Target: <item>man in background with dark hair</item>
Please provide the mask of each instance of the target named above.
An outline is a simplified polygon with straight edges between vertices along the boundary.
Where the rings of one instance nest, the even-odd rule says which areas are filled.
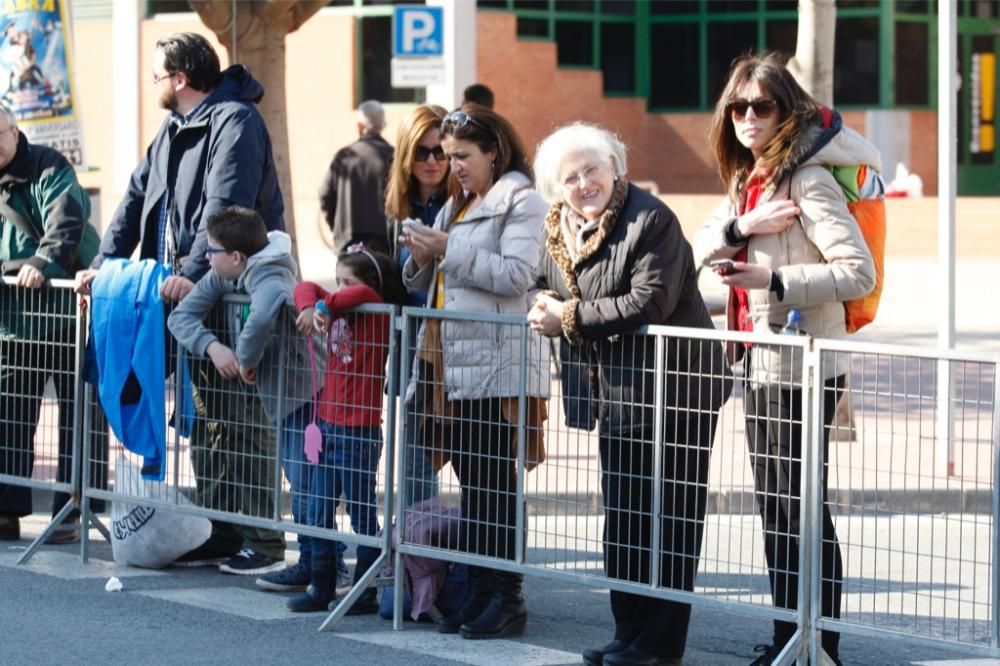
[[[173,269],[160,291],[165,301],[181,301],[208,270],[206,220],[230,206],[239,205],[259,212],[269,230],[284,230],[283,205],[266,125],[256,107],[265,90],[243,65],[234,65],[221,72],[218,56],[206,38],[196,33],[175,33],[157,42],[151,79],[161,107],[170,112],[131,178],[124,198],[114,215],[90,270],[77,274],[77,290],[87,294],[97,269],[106,258],[129,258],[138,247],[140,258],[152,258]],[[212,366],[197,361],[193,374],[197,415],[191,439],[191,457],[196,476],[198,504],[210,508],[270,519],[274,512],[273,475],[276,443],[258,398],[239,381],[220,378]],[[220,563],[222,572],[256,576],[284,568],[284,538],[277,531],[213,521],[213,535],[205,545],[182,558],[190,567]],[[207,321],[214,330],[225,331],[224,308],[217,308]]]
[[[475,83],[465,88],[463,95],[464,99],[462,104],[469,103],[474,103],[492,109],[494,108],[495,100],[493,91],[483,83]]]

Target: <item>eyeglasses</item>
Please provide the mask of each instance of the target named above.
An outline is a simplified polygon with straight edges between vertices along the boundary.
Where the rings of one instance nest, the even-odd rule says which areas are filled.
[[[176,76],[176,72],[174,73],[169,73],[161,75],[153,74],[153,80],[154,86],[163,80],[172,78]]]
[[[567,175],[563,180],[562,185],[567,188],[573,189],[578,186],[585,187],[586,183],[596,177],[600,168],[597,164],[586,165],[579,173],[575,172]]]
[[[465,112],[459,111],[455,111],[446,115],[442,122],[442,128],[446,128],[450,126],[454,129],[465,127],[469,122],[490,134],[493,133],[488,127]]]
[[[206,258],[211,258],[211,256],[216,254],[230,252],[226,249],[221,247],[213,247],[207,244],[205,254]]]
[[[769,98],[759,98],[754,100],[736,99],[729,101],[726,105],[726,111],[733,119],[742,120],[745,118],[748,109],[752,109],[756,117],[763,119],[770,117],[776,110],[778,106],[776,100]]]
[[[446,156],[441,145],[440,144],[432,148],[420,145],[416,146],[414,154],[414,162],[423,162],[428,160],[433,156],[434,160],[439,162],[445,160]]]

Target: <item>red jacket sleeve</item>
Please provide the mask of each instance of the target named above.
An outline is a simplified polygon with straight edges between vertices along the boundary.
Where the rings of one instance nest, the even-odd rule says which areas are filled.
[[[310,307],[314,307],[319,300],[323,299],[329,295],[327,291],[314,282],[304,281],[297,284],[293,293],[293,297],[296,308],[300,312],[305,309]]]
[[[349,310],[366,303],[382,303],[383,301],[379,294],[372,288],[363,284],[343,288],[333,293],[328,293],[324,298],[324,302],[329,310],[334,313]]]

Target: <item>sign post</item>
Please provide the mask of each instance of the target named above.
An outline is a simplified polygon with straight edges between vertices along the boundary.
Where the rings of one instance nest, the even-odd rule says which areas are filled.
[[[397,88],[411,88],[445,84],[444,37],[444,12],[442,7],[415,5],[398,5],[394,7],[392,30],[393,56],[391,63],[391,85]]]

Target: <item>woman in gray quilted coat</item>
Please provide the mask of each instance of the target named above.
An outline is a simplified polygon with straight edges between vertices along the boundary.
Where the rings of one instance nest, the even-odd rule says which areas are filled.
[[[450,196],[431,229],[418,224],[405,226],[401,240],[412,254],[404,267],[404,282],[409,290],[427,292],[430,307],[447,311],[524,315],[527,311],[527,296],[540,252],[541,228],[547,207],[533,188],[533,174],[520,138],[505,119],[485,107],[469,104],[443,118],[440,141],[451,163]],[[516,501],[516,437],[521,364],[527,363],[528,426],[531,433],[540,433],[541,399],[548,395],[547,361],[539,340],[528,340],[529,356],[522,358],[521,337],[530,334],[526,327],[485,320],[429,320],[421,327],[415,354],[431,368],[430,377],[414,377],[407,390],[408,401],[416,394],[416,382],[430,383],[422,392],[431,396],[423,410],[424,435],[418,441],[431,443],[432,454],[449,459],[461,485],[460,550],[503,559],[514,560]],[[523,634],[526,621],[521,575],[482,567],[469,567],[469,590],[461,610],[441,621],[440,632],[459,633],[466,638],[492,638]],[[526,467],[541,460],[529,437],[525,452]]]

